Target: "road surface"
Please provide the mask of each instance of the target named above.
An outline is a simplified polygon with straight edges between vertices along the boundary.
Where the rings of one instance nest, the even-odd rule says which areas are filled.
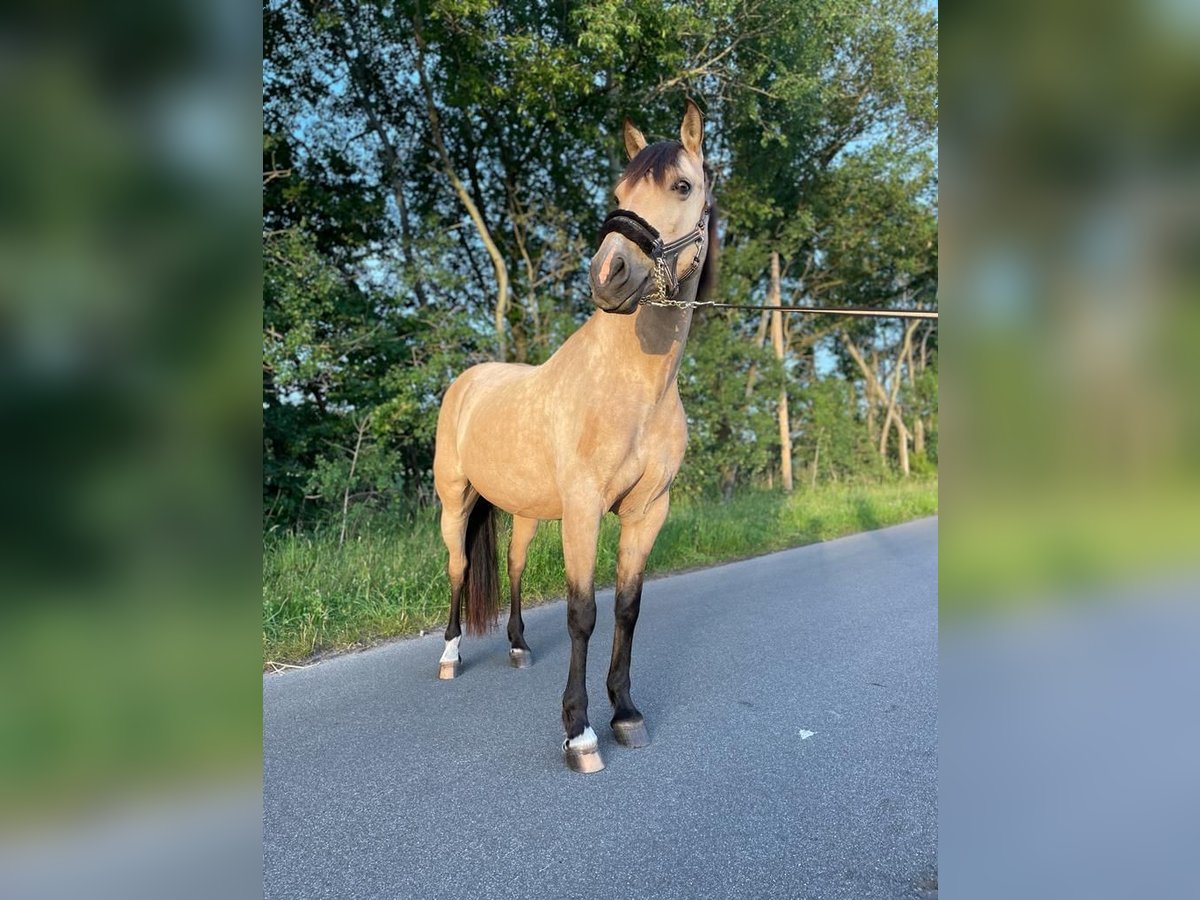
[[[569,654],[563,602],[532,609],[524,617],[536,664],[526,671],[509,668],[503,627],[484,639],[463,638],[464,673],[452,683],[436,680],[440,635],[411,639],[264,678],[264,885],[267,898],[642,898],[694,900],[721,898],[929,898],[937,896],[937,527],[936,518],[647,582],[633,653],[633,696],[646,717],[652,745],[635,751],[616,744],[609,730],[604,683],[612,632],[612,591],[600,592],[589,674],[590,712],[607,768],[593,776],[571,773],[561,761],[560,703]]]

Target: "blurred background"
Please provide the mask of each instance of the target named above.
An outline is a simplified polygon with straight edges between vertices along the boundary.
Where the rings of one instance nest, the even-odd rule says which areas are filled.
[[[952,445],[946,489],[955,527],[943,533],[942,611],[949,616],[1032,599],[1047,589],[1079,587],[1187,567],[1198,560],[1200,480],[1200,352],[1200,156],[1197,152],[1200,15],[1192,3],[1006,4],[1002,11],[977,4],[953,14],[946,30],[942,89],[953,112],[944,126],[940,161],[945,193],[943,295],[954,300],[947,315],[955,377],[942,385]]]
[[[260,553],[258,342],[260,295],[258,138],[260,18],[235,2],[9,4],[0,17],[0,507],[0,893],[6,896],[220,896],[229,877],[251,886],[261,863],[257,841],[260,725],[257,583]]]
[[[1187,849],[1200,842],[1200,774],[1190,749],[1200,737],[1200,352],[1200,116],[1200,7],[1191,2],[972,3],[953,10],[942,23],[941,87],[947,110],[940,147],[943,328],[943,520],[940,535],[940,887],[953,897],[1075,897],[1198,896],[1200,885]]]

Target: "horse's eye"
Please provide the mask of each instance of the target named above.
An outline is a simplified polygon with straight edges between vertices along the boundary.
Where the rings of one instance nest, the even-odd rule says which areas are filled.
[[[674,190],[681,194],[681,196],[686,197],[690,194],[691,188],[691,184],[687,180],[681,179],[674,186]]]

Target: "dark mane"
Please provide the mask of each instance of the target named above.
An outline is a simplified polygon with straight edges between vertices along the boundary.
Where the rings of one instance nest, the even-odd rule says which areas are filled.
[[[637,182],[648,175],[652,176],[658,186],[664,185],[668,176],[676,167],[676,162],[684,146],[678,141],[671,140],[658,142],[645,147],[631,160],[621,176],[620,182]]]
[[[705,161],[703,168],[706,196],[706,201],[709,207],[709,214],[707,230],[707,253],[698,280],[696,300],[702,301],[708,298],[715,286],[717,280],[719,247],[717,223],[717,207],[713,194],[715,171],[709,163]]]
[[[652,177],[657,185],[663,186],[677,167],[677,158],[685,150],[679,141],[668,140],[645,146],[629,163],[622,175],[620,182],[636,182],[648,176]],[[704,263],[699,273],[696,300],[705,300],[716,285],[719,250],[717,228],[717,210],[712,191],[714,173],[711,167],[705,162],[704,171],[706,195],[710,210],[707,232],[708,247]]]
[[[710,209],[707,230],[707,250],[704,263],[699,274],[698,279],[696,299],[700,301],[707,299],[715,286],[717,280],[719,247],[717,228],[717,207],[711,191],[712,174],[707,164],[705,168],[707,199]]]

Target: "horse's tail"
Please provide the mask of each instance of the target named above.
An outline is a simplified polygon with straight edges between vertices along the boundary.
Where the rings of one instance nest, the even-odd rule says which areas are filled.
[[[484,634],[495,626],[498,618],[500,586],[497,558],[497,543],[494,506],[483,497],[479,497],[468,519],[465,550],[467,559],[465,578],[465,591],[466,599],[465,622],[468,634]]]

